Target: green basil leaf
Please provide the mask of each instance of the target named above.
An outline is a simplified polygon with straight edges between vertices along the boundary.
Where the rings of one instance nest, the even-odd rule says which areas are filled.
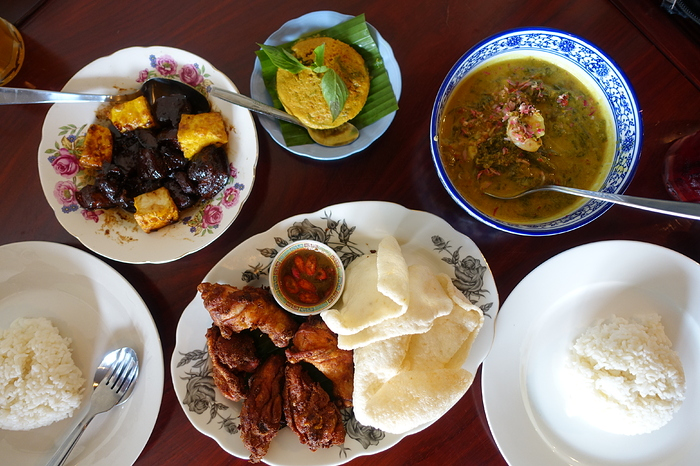
[[[325,66],[318,66],[312,69],[315,73],[321,74],[324,73],[329,70],[329,68]]]
[[[322,43],[322,44],[314,49],[315,61],[316,68],[317,67],[321,67],[325,64],[324,63],[325,43]]]
[[[329,106],[333,120],[337,118],[344,106],[347,99],[348,93],[346,85],[334,70],[330,69],[323,75],[321,82],[322,93]]]
[[[295,74],[296,74],[308,68],[301,63],[288,51],[282,48],[263,44],[258,44],[267,55],[275,66]]]

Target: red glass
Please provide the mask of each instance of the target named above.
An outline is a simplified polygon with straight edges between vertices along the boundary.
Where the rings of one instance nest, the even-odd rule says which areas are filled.
[[[674,142],[667,152],[665,163],[664,179],[668,192],[675,198],[681,201],[696,202],[700,203],[700,130],[696,133],[682,138]]]

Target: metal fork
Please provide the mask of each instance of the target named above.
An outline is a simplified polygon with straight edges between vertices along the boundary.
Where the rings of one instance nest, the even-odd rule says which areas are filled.
[[[107,354],[96,371],[93,384],[94,390],[91,397],[89,410],[81,421],[66,438],[47,464],[47,466],[59,466],[64,464],[76,444],[88,425],[96,415],[107,411],[128,399],[133,390],[139,371],[138,359],[134,350],[128,347],[124,347]]]

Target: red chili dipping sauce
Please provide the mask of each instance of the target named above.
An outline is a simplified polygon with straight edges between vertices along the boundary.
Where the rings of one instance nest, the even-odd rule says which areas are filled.
[[[301,306],[315,305],[325,300],[333,291],[337,282],[337,278],[334,266],[330,259],[321,253],[311,250],[300,249],[289,254],[283,261],[280,267],[280,289],[285,298],[294,303]]]

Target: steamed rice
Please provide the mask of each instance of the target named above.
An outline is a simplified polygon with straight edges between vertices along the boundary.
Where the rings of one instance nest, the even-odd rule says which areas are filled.
[[[47,318],[19,318],[13,322],[7,330],[0,330],[0,421],[0,429],[15,430],[28,430],[44,426],[71,416],[81,402],[84,381],[80,369],[74,364],[69,346],[72,340],[60,336],[58,329]]]
[[[685,397],[685,379],[682,365],[677,353],[671,349],[672,343],[666,335],[659,315],[651,314],[628,319],[614,316],[598,322],[583,333],[574,343],[571,352],[570,408],[573,414],[579,415],[603,430],[617,434],[632,435],[648,433],[658,429],[668,423],[679,409]]]

